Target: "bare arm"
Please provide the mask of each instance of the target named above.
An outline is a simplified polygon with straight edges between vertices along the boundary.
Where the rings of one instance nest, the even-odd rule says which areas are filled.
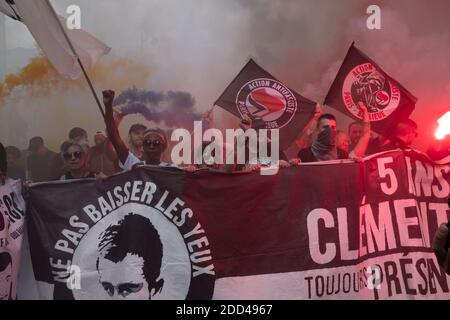
[[[362,102],[358,102],[358,104],[363,114],[363,134],[354,148],[350,153],[351,156],[352,152],[355,156],[361,158],[365,156],[365,154],[370,138],[371,134],[370,121],[368,112],[367,108]]]
[[[119,159],[123,163],[125,163],[129,153],[128,149],[123,141],[120,136],[116,122],[114,118],[113,107],[113,102],[115,93],[111,90],[104,90],[103,93],[103,100],[105,107],[105,122],[108,136],[116,151]]]
[[[296,139],[295,142],[298,148],[302,149],[306,147],[307,147],[309,139],[313,133],[316,126],[319,118],[322,114],[323,113],[322,108],[320,104],[316,104],[315,111],[315,113],[313,117],[304,128]]]
[[[216,128],[216,125],[214,119],[213,113],[214,107],[212,107],[203,114],[202,119],[202,120],[208,124],[208,127],[209,129]]]

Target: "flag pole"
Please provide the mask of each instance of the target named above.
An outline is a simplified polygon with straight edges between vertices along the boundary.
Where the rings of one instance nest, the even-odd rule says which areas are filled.
[[[45,0],[60,28],[66,40],[80,67],[88,84],[96,102],[99,109],[103,117],[105,118],[105,114],[100,102],[100,101],[97,95],[90,79],[75,49],[59,19],[53,7],[49,1],[50,0]]]

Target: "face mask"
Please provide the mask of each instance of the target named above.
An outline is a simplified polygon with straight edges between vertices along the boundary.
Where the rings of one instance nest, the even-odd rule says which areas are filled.
[[[321,145],[329,147],[332,147],[336,145],[336,132],[329,127],[325,127],[319,134],[317,140]]]

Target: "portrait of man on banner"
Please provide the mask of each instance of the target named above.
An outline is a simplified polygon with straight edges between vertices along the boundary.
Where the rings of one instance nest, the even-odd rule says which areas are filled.
[[[98,247],[99,251],[99,256],[96,264],[99,275],[99,280],[101,285],[111,299],[151,299],[156,294],[161,292],[164,284],[164,280],[159,278],[162,260],[163,250],[159,234],[151,222],[146,218],[140,215],[130,213],[116,224],[111,225],[100,235]]]

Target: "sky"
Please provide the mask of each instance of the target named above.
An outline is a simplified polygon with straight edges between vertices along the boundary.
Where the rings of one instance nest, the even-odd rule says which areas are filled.
[[[189,92],[195,99],[195,110],[202,112],[211,107],[219,95],[249,59],[253,58],[268,71],[300,94],[314,101],[322,102],[349,46],[352,41],[388,73],[402,84],[419,99],[412,117],[419,123],[419,136],[414,146],[424,149],[432,137],[437,118],[450,109],[450,0],[392,0],[388,1],[358,0],[182,0],[130,0],[125,2],[118,0],[60,0],[51,2],[62,16],[69,5],[76,4],[81,8],[81,27],[106,43],[113,50],[102,60],[106,63],[115,59],[126,59],[148,73],[144,76],[133,69],[119,73],[125,81],[101,81],[94,84],[99,92],[108,86],[119,91],[134,85],[144,90],[165,91],[172,90]],[[87,91],[69,88],[67,92],[56,92],[49,97],[28,99],[26,93],[18,91],[0,103],[0,136],[10,144],[24,146],[31,135],[41,135],[47,138],[54,149],[72,125],[84,126],[92,131],[102,127],[102,120]],[[8,53],[20,48],[36,51],[36,45],[25,27],[8,18],[5,27]],[[381,9],[381,30],[370,30],[366,27],[367,7],[376,3]],[[236,120],[221,109],[215,108],[215,117],[224,127]],[[18,70],[28,63],[19,57],[8,57],[9,67]],[[343,131],[350,120],[338,114],[339,125]],[[18,137],[14,132],[20,126],[25,127],[24,137]],[[127,125],[140,119],[135,116],[128,119]],[[49,128],[49,122],[61,124]]]

